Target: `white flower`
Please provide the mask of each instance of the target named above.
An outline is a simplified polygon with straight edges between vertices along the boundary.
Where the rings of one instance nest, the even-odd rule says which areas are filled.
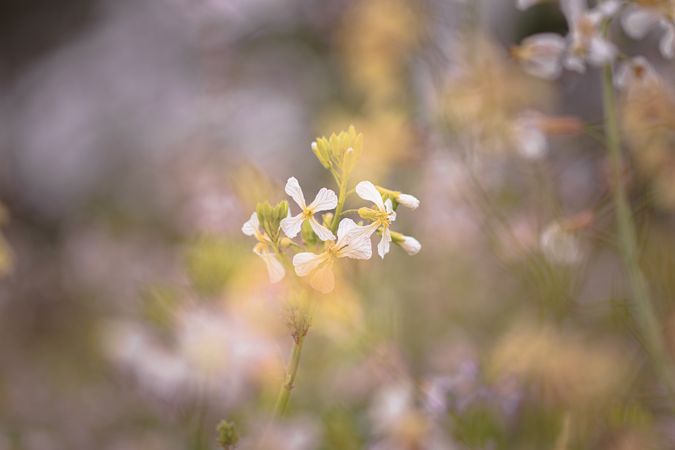
[[[553,222],[545,228],[540,237],[540,247],[545,257],[551,262],[557,264],[568,265],[578,263],[582,258],[582,250],[579,240],[559,222]]]
[[[522,63],[523,69],[532,75],[546,79],[554,79],[558,77],[562,70],[562,56],[567,46],[566,40],[564,37],[554,33],[542,33],[528,37],[522,41],[521,45],[515,48],[513,52],[514,56]]]
[[[661,39],[659,47],[661,54],[666,58],[672,59],[675,55],[675,3],[666,0],[652,2],[649,6],[630,5],[626,10],[622,17],[622,24],[624,29],[628,35],[636,39],[642,38],[657,25],[661,26],[665,31]]]
[[[301,212],[295,216],[289,217],[282,220],[280,225],[285,234],[290,238],[294,238],[300,231],[304,221],[309,221],[312,229],[322,241],[334,240],[336,238],[329,229],[322,225],[314,218],[314,214],[318,212],[334,209],[337,205],[337,197],[334,191],[322,187],[317,194],[313,202],[307,205],[301,188],[295,176],[288,179],[285,189],[285,192],[300,206]]]
[[[658,80],[656,73],[647,60],[643,56],[638,56],[627,61],[618,66],[614,79],[616,87],[623,90],[629,88],[637,83],[654,82]]]
[[[248,236],[254,236],[258,241],[253,250],[265,263],[270,280],[273,284],[279,281],[285,276],[285,270],[283,266],[276,256],[270,239],[266,233],[260,231],[260,226],[256,211],[254,212],[246,223],[242,227],[242,232]]]
[[[382,196],[375,186],[369,181],[362,181],[354,188],[358,196],[365,200],[371,201],[377,209],[373,210],[373,221],[370,226],[365,227],[368,231],[370,235],[382,226],[382,237],[378,245],[378,253],[382,259],[389,252],[391,240],[390,225],[396,218],[396,213],[393,209],[391,199],[383,200]]]
[[[421,243],[416,239],[410,236],[404,236],[402,241],[399,244],[402,249],[409,255],[416,255],[421,249]]]
[[[415,209],[419,207],[420,203],[419,199],[418,199],[412,195],[402,193],[397,196],[397,202],[403,206],[411,209]]]
[[[323,293],[328,293],[332,291],[335,283],[333,271],[333,265],[336,259],[346,257],[363,260],[370,259],[372,254],[370,235],[363,227],[356,224],[353,220],[346,218],[340,222],[337,233],[337,241],[325,241],[325,251],[319,254],[308,252],[297,253],[293,259],[293,265],[298,276],[303,277],[311,275],[310,282],[311,286]]]
[[[566,68],[580,72],[585,72],[585,62],[598,66],[604,65],[613,61],[617,53],[616,47],[604,37],[601,29],[604,21],[612,17],[619,10],[620,2],[613,0],[604,1],[593,9],[587,9],[586,0],[564,0],[561,4],[570,29],[570,47],[564,62]]]
[[[589,9],[585,0],[561,0],[561,6],[570,31],[566,39],[551,33],[544,33],[531,36],[525,39],[521,45],[514,50],[514,55],[524,64],[524,69],[533,75],[548,79],[553,79],[560,75],[562,67],[579,72],[584,72],[586,68],[586,63],[598,66],[604,65],[613,61],[617,53],[616,47],[604,37],[601,29],[604,22],[615,14],[622,3],[616,0],[607,0],[600,3],[593,9]]]
[[[542,129],[540,125],[541,118],[539,114],[532,112],[527,112],[518,116],[514,121],[511,127],[511,137],[516,150],[524,157],[530,159],[538,159],[545,155],[548,149],[548,140],[546,134]]]

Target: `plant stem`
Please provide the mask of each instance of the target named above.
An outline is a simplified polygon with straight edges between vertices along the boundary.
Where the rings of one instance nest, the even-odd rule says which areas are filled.
[[[287,408],[292,389],[293,389],[299,365],[305,335],[298,335],[293,337],[294,343],[288,369],[287,367],[286,377],[280,391],[275,408],[275,417],[279,417],[283,415]]]
[[[625,186],[622,180],[622,159],[612,69],[608,64],[604,69],[603,86],[603,104],[604,108],[606,145],[608,150],[612,171],[612,186],[620,249],[628,277],[628,283],[636,314],[636,320],[645,341],[645,345],[659,374],[667,385],[671,393],[675,395],[675,368],[665,342],[662,329],[656,314],[647,282],[638,262],[636,230],[632,217]]]
[[[332,233],[336,233],[340,219],[344,206],[347,194],[347,189],[348,181],[343,172],[343,177],[341,178],[341,182],[339,187],[338,198],[338,202],[336,208],[331,226]]]

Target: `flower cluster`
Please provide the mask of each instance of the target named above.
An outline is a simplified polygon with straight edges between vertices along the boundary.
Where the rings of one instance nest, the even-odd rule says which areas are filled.
[[[651,30],[658,26],[664,30],[660,43],[661,54],[667,58],[673,58],[675,54],[675,3],[671,0],[637,0],[630,2],[615,0],[605,0],[598,2],[594,8],[588,8],[586,0],[560,0],[561,9],[568,23],[569,33],[566,37],[553,33],[541,33],[526,38],[512,51],[515,58],[520,61],[526,71],[533,75],[548,79],[556,78],[566,69],[582,73],[586,70],[586,65],[603,66],[614,62],[620,53],[616,46],[608,39],[605,31],[611,19],[620,16],[621,25],[627,34],[633,38],[642,38]],[[517,6],[521,9],[525,9],[543,0],[517,0]]]
[[[338,193],[328,188],[320,188],[313,201],[308,203],[298,180],[294,177],[289,178],[285,187],[286,194],[297,204],[299,211],[294,214],[285,200],[275,206],[265,203],[260,204],[242,228],[243,233],[256,238],[257,242],[253,250],[265,262],[271,283],[277,282],[284,278],[286,271],[285,267],[291,264],[298,277],[307,277],[311,286],[320,292],[327,293],[333,291],[335,284],[333,266],[342,258],[366,260],[372,257],[371,238],[375,233],[381,235],[376,250],[382,259],[388,254],[392,242],[411,255],[418,253],[422,245],[414,238],[394,231],[390,228],[397,216],[396,210],[400,205],[416,210],[420,202],[414,196],[378,186],[369,181],[361,181],[350,190],[350,176],[361,154],[363,138],[352,126],[348,131],[325,138],[320,138],[312,144],[312,150],[319,161],[333,176],[338,187]],[[370,205],[356,209],[344,210],[345,203],[352,192]],[[349,214],[358,215],[357,222]],[[300,235],[300,242],[294,241]]]

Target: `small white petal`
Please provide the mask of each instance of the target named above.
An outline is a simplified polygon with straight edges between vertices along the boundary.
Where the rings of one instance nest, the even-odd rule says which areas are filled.
[[[253,212],[248,221],[244,223],[242,227],[242,231],[245,235],[250,236],[254,236],[259,229],[259,223],[257,213]]]
[[[355,189],[356,193],[360,197],[365,200],[370,201],[376,205],[380,210],[384,210],[384,203],[382,197],[380,193],[373,184],[369,181],[362,181],[357,184]]]
[[[554,33],[542,33],[525,38],[521,44],[521,53],[526,56],[519,58],[524,70],[535,76],[546,79],[554,79],[558,77],[562,70],[562,55],[566,47],[567,43],[564,37]]]
[[[388,227],[384,227],[382,233],[382,237],[378,245],[378,253],[383,260],[385,256],[389,252],[390,248],[391,236],[390,231]]]
[[[370,259],[372,255],[372,251],[370,237],[377,227],[376,223],[368,227],[357,226],[351,219],[343,219],[340,223],[338,231],[338,238],[337,245],[340,250],[338,252],[338,257],[347,257],[357,259]]]
[[[546,152],[548,148],[548,144],[546,135],[533,121],[531,117],[521,117],[515,120],[512,130],[512,137],[517,151],[523,156],[530,159],[537,159],[542,157]]]
[[[290,216],[286,218],[281,220],[280,225],[283,232],[291,239],[296,237],[301,230],[302,224],[304,220],[302,213],[295,216]]]
[[[588,58],[590,63],[597,66],[601,66],[612,62],[616,56],[617,50],[613,44],[607,40],[599,36],[595,36],[590,41]]]
[[[675,25],[670,22],[665,33],[661,39],[659,47],[661,53],[664,57],[668,59],[672,59],[675,55]]]
[[[329,229],[322,225],[312,216],[309,220],[310,225],[315,234],[319,237],[320,240],[325,241],[331,240],[335,240],[335,236]]]
[[[263,260],[266,266],[268,273],[269,278],[271,283],[276,283],[283,279],[285,275],[285,270],[283,266],[274,253],[269,253],[266,252],[258,254]]]
[[[621,6],[621,2],[617,0],[607,0],[600,3],[596,8],[601,14],[605,18],[609,18],[613,16],[613,15],[617,13]]]
[[[402,205],[406,207],[411,209],[415,209],[419,207],[420,203],[419,199],[418,199],[412,195],[408,194],[400,194],[397,199],[397,202]]]
[[[307,208],[310,209],[314,212],[327,211],[336,208],[338,200],[335,192],[329,189],[325,188],[321,188],[314,200]]]
[[[304,210],[306,208],[306,204],[303,192],[300,186],[298,180],[294,177],[290,177],[287,181],[285,188],[285,192]]]
[[[633,38],[637,39],[642,38],[647,34],[658,21],[659,19],[658,15],[647,9],[635,6],[633,7],[628,7],[622,17],[622,25],[627,34]]]
[[[385,208],[384,209],[388,214],[388,218],[390,222],[394,222],[395,221],[397,217],[397,213],[393,210],[393,205],[391,199],[387,199],[384,203]]]
[[[406,253],[410,255],[416,255],[421,249],[421,245],[419,241],[414,238],[410,236],[404,236],[403,241],[399,244]]]
[[[325,252],[318,255],[313,253],[307,252],[302,252],[296,254],[293,258],[293,264],[297,275],[303,277],[307,275],[316,269],[319,265],[325,261],[328,257]]]
[[[586,0],[560,0],[560,5],[564,15],[570,25],[576,24],[578,20],[586,9],[587,5]]]
[[[546,0],[516,0],[516,5],[519,10],[525,10],[537,4],[541,3]]]
[[[360,226],[354,223],[353,219],[345,218],[340,222],[337,233],[338,237],[336,244],[338,248],[342,248],[351,241],[356,239],[365,238],[369,240],[371,235],[376,231],[379,226],[379,222],[373,222],[366,226]]]
[[[654,80],[656,77],[654,70],[646,59],[646,58],[639,56],[619,65],[614,78],[616,87],[619,89],[625,89],[629,87],[634,83],[638,83],[647,80]]]
[[[564,60],[564,65],[567,69],[575,71],[579,73],[585,73],[586,69],[585,65],[582,59],[576,56],[572,55],[568,55]]]

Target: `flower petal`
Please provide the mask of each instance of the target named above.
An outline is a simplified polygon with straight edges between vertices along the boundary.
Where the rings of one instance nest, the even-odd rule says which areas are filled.
[[[242,227],[242,231],[245,235],[250,236],[254,236],[259,229],[259,221],[256,212],[253,212],[250,217],[248,221],[244,223]]]
[[[517,151],[523,156],[530,159],[537,159],[541,157],[546,153],[548,146],[547,137],[535,123],[533,123],[533,118],[528,116],[521,116],[515,120],[512,130],[512,138]]]
[[[285,188],[285,192],[304,210],[306,208],[306,204],[303,192],[300,186],[298,180],[294,177],[290,177],[287,181]]]
[[[304,220],[302,213],[295,216],[290,216],[286,218],[281,220],[280,226],[284,233],[291,239],[296,237],[301,230],[302,224]]]
[[[661,53],[664,57],[668,59],[672,59],[675,55],[675,25],[669,23],[667,27],[666,31],[660,42],[659,48]]]
[[[524,70],[532,75],[546,79],[554,79],[558,77],[562,70],[562,56],[567,44],[564,37],[554,33],[540,33],[524,39],[517,53],[519,55],[518,59],[522,64]]]
[[[338,237],[336,244],[339,249],[349,244],[353,239],[365,238],[369,240],[371,235],[376,231],[379,226],[379,222],[373,222],[366,226],[357,225],[352,219],[346,218],[340,222],[337,233]]]
[[[315,234],[319,237],[320,240],[325,241],[331,240],[335,240],[335,236],[329,229],[322,225],[312,216],[309,220],[310,225]]]
[[[647,9],[634,6],[626,9],[625,13],[623,14],[621,22],[624,29],[629,36],[636,39],[643,38],[659,20],[659,16]]]
[[[333,267],[333,262],[328,262],[315,271],[310,280],[310,285],[315,289],[325,294],[333,291],[335,284],[335,280],[332,265]]]
[[[595,36],[590,41],[588,57],[590,63],[597,66],[601,66],[613,61],[617,53],[616,47],[610,42],[600,36]]]
[[[296,254],[293,258],[293,264],[297,275],[303,277],[307,275],[313,271],[327,259],[328,257],[325,252],[318,255],[313,253],[307,252],[301,252]]]
[[[356,186],[355,190],[357,194],[360,197],[365,200],[370,201],[376,205],[380,210],[384,210],[384,203],[382,197],[380,193],[373,184],[369,181],[360,181]]]
[[[378,245],[378,253],[383,260],[384,256],[388,253],[390,249],[391,237],[390,231],[388,227],[384,227],[382,233],[382,237]]]
[[[285,275],[285,270],[283,266],[274,253],[263,252],[259,254],[265,263],[268,273],[269,278],[271,283],[276,283],[283,279]]]
[[[385,208],[384,209],[388,214],[388,218],[390,222],[394,222],[395,221],[397,217],[397,213],[393,210],[393,205],[391,199],[387,199],[384,203]]]
[[[310,209],[314,212],[327,211],[336,208],[338,200],[335,192],[329,189],[325,188],[321,188],[312,202],[307,208]]]
[[[370,259],[372,255],[372,247],[370,238],[370,234],[359,233],[351,231],[343,240],[344,245],[338,252],[338,257],[345,257],[364,260]]]

